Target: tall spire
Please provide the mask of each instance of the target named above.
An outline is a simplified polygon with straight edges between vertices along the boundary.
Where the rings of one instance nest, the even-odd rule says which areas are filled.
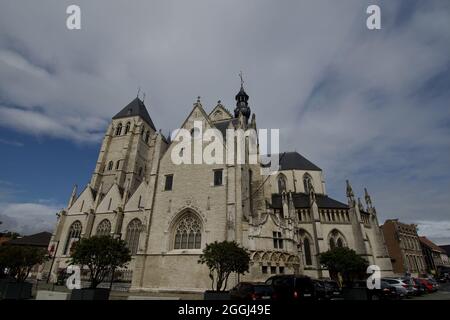
[[[354,195],[353,190],[350,184],[349,180],[346,180],[346,194],[350,205],[351,203],[352,207],[355,203]]]
[[[249,95],[245,92],[244,87],[244,82],[242,72],[240,72],[239,75],[241,81],[241,85],[240,90],[236,96],[235,97],[236,103],[236,107],[234,111],[235,117],[238,118],[240,113],[245,117],[246,123],[250,117],[251,111],[249,106],[248,105]]]
[[[367,205],[368,208],[372,208],[373,204],[372,206],[372,201],[370,195],[369,196],[368,192],[366,188],[364,188],[365,194],[365,201]]]

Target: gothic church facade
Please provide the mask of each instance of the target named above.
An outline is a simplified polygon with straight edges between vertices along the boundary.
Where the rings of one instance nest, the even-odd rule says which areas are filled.
[[[392,268],[378,223],[376,210],[366,190],[365,205],[354,194],[347,181],[347,203],[342,203],[329,197],[326,192],[324,177],[321,169],[296,152],[279,153],[280,167],[278,174],[262,177],[259,164],[174,164],[170,155],[177,147],[177,142],[171,142],[157,130],[143,102],[137,97],[113,118],[105,134],[92,178],[85,188],[79,194],[75,186],[66,208],[58,214],[58,220],[49,247],[54,259],[49,271],[54,280],[58,271],[67,267],[73,244],[81,238],[96,235],[107,235],[124,239],[132,253],[132,260],[123,272],[134,291],[176,291],[199,292],[211,287],[207,268],[197,262],[204,246],[214,241],[235,240],[251,253],[250,271],[239,280],[263,281],[273,274],[304,274],[316,278],[328,276],[328,272],[320,266],[317,255],[334,247],[345,246],[352,248],[371,263],[380,266],[382,274],[391,274]],[[224,134],[227,129],[256,129],[256,118],[248,103],[249,97],[242,86],[236,97],[236,108],[232,114],[220,102],[207,114],[199,98],[181,127],[194,133],[194,121],[200,121],[203,129],[216,129]],[[233,278],[228,285],[233,286],[239,279]]]

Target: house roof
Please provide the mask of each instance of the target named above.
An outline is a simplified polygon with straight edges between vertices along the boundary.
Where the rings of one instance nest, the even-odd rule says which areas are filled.
[[[131,102],[112,118],[113,119],[118,119],[122,118],[138,116],[142,118],[152,129],[156,131],[156,129],[152,120],[145,106],[143,101],[136,97],[135,99],[131,101]]]
[[[321,169],[310,161],[301,155],[297,152],[287,152],[279,154],[280,160],[280,170],[302,170],[317,171],[321,171]]]
[[[325,195],[316,194],[316,201],[319,208],[345,209],[349,209],[348,205],[331,198]],[[302,193],[292,193],[292,197],[295,208],[310,208],[309,195]],[[272,207],[278,209],[282,208],[282,196],[279,194],[272,194]]]
[[[433,250],[436,251],[443,253],[446,253],[446,251],[440,247],[424,236],[419,236],[419,239],[421,243]]]
[[[450,256],[450,245],[440,245],[439,247],[445,251],[448,256]]]
[[[50,241],[52,234],[48,232],[41,232],[39,233],[14,239],[7,242],[7,244],[14,245],[26,246],[30,246],[47,247]]]

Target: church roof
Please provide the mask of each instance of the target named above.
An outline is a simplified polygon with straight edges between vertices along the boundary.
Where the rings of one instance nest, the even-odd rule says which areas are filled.
[[[316,194],[316,201],[319,208],[342,209],[349,209],[348,205],[331,198],[325,195],[320,194]],[[294,204],[295,208],[310,208],[309,195],[302,193],[292,193],[292,197]],[[279,194],[272,194],[272,207],[278,209],[282,208],[282,196]]]
[[[230,122],[232,122],[233,125],[237,125],[239,121],[239,119],[235,118],[227,120],[224,121],[216,122],[215,121],[214,125],[221,133],[224,139],[225,142],[226,140],[226,131],[228,128]]]
[[[50,241],[52,234],[48,232],[41,232],[36,234],[35,234],[18,238],[8,241],[8,244],[13,245],[30,246],[47,247]]]
[[[317,171],[321,171],[321,169],[304,157],[297,152],[286,152],[279,155],[280,159],[280,170],[302,170]]]
[[[142,118],[152,129],[156,131],[156,129],[152,120],[145,106],[143,101],[142,101],[137,97],[132,101],[118,113],[111,119],[118,119],[122,118],[138,116]]]

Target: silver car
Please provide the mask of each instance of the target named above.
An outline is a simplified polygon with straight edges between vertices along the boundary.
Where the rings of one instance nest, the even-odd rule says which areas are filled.
[[[399,278],[382,278],[382,280],[395,287],[397,291],[397,292],[401,297],[405,297],[410,296],[414,294],[414,288],[412,284],[405,283],[403,279]]]

